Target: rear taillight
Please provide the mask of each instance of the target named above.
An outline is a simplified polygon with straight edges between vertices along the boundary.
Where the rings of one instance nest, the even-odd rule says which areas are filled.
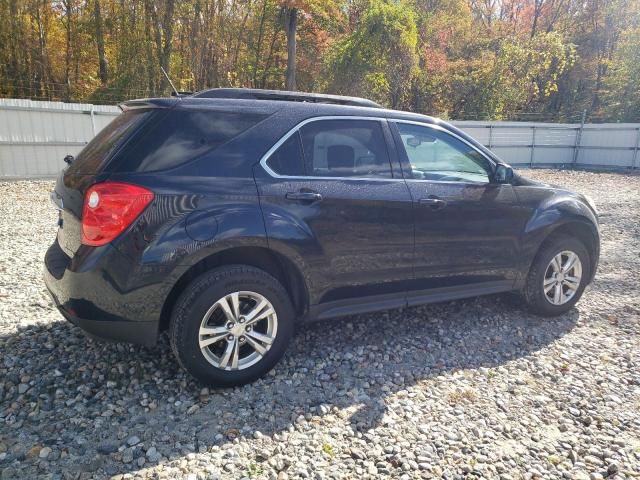
[[[85,193],[82,216],[82,243],[91,246],[99,246],[104,245],[112,241],[133,223],[133,222],[153,200],[154,196],[153,192],[140,186],[123,183],[109,182],[92,185]]]

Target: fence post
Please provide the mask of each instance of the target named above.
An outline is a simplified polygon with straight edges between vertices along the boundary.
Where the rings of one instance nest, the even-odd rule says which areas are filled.
[[[535,124],[532,128],[532,140],[530,156],[530,168],[532,168],[533,167],[536,138],[536,127]]]
[[[94,106],[93,104],[91,105],[90,114],[91,118],[92,130],[93,137],[97,136],[96,135],[95,117],[94,110]]]
[[[632,162],[632,168],[635,169],[638,167],[638,155],[640,148],[640,126],[635,129],[637,130],[636,141],[634,150],[634,154]]]
[[[489,133],[488,148],[490,149],[492,148],[493,132],[493,126],[490,122],[489,127]]]
[[[584,110],[582,115],[580,127],[576,135],[576,140],[574,148],[574,152],[572,164],[575,170],[577,163],[579,151],[581,144],[581,139],[586,119],[587,110]]]

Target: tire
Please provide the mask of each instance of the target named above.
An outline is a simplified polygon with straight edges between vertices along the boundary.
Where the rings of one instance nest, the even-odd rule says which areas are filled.
[[[526,302],[531,312],[538,315],[548,317],[559,316],[572,309],[582,296],[591,272],[591,263],[589,254],[583,243],[575,238],[564,235],[557,235],[545,241],[536,256],[529,271],[523,293]],[[567,281],[557,281],[566,274],[560,270],[563,276],[554,278],[555,268],[550,264],[559,254],[561,262],[569,259],[571,255],[563,255],[564,252],[574,253],[578,258],[581,269],[580,280],[576,289],[574,281],[577,267],[568,270],[567,279],[572,279],[571,283]],[[555,297],[556,290],[558,283],[560,287],[560,295]],[[553,303],[558,299],[564,303],[558,304]],[[545,292],[546,288],[550,288],[549,292]],[[570,298],[567,298],[571,292],[573,292]],[[563,266],[569,264],[563,262]],[[551,283],[545,286],[545,282]]]
[[[215,269],[200,276],[187,286],[178,299],[173,310],[169,332],[171,347],[180,365],[193,376],[207,385],[227,387],[243,385],[254,381],[269,372],[282,357],[293,335],[295,314],[289,297],[283,286],[271,275],[254,267],[239,265],[233,265]],[[265,318],[252,324],[251,315],[255,309],[264,312]],[[264,308],[260,309],[264,299],[268,302]],[[262,313],[252,318],[261,318]]]

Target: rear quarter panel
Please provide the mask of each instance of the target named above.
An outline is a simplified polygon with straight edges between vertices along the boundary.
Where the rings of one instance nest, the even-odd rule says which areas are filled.
[[[130,284],[127,289],[142,288],[149,285],[157,286],[148,302],[157,305],[158,316],[168,294],[179,279],[189,268],[204,258],[228,248],[246,246],[267,247],[266,235],[255,184],[253,178],[223,177],[199,177],[176,175],[127,175],[126,180],[149,188],[155,192],[155,200],[144,212],[128,233],[114,242],[114,247],[131,260]],[[118,181],[118,176],[113,175],[110,180]]]

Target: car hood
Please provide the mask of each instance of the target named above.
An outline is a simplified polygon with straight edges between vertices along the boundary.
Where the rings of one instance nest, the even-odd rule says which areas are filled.
[[[598,216],[598,211],[594,201],[587,195],[573,191],[564,186],[535,181],[525,177],[514,171],[514,180],[513,185],[518,186],[529,186],[547,188],[554,191],[557,194],[561,194],[568,195],[577,199],[589,207],[589,208],[594,214],[597,220]]]
[[[518,172],[514,171],[514,180],[513,184],[517,186],[539,186],[544,187],[561,188],[561,187],[550,185],[546,183],[535,181],[525,177]]]

